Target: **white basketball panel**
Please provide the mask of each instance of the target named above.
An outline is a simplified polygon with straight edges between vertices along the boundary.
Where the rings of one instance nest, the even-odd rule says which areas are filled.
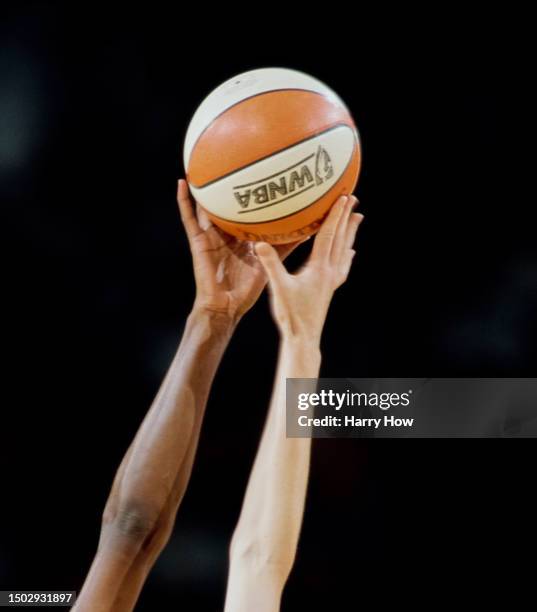
[[[192,151],[196,142],[205,129],[224,111],[245,99],[267,92],[285,89],[302,89],[319,93],[331,99],[339,106],[347,108],[337,94],[322,82],[302,72],[284,68],[265,68],[245,72],[227,80],[209,94],[200,105],[192,118],[185,138],[184,149],[184,166],[187,170]]]

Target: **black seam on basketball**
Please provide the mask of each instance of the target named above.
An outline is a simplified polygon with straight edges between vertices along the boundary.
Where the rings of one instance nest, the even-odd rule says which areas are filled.
[[[191,148],[190,155],[191,156],[198,142],[205,132],[212,126],[214,122],[228,111],[238,105],[246,101],[269,93],[285,91],[302,91],[318,95],[328,99],[328,95],[308,89],[298,88],[280,88],[278,89],[263,91],[240,100],[227,108],[216,116],[203,130],[196,139]],[[344,107],[347,111],[350,116],[350,112]],[[191,120],[194,118],[195,112]],[[185,167],[185,172],[188,170]]]
[[[256,224],[260,225],[266,223],[271,223],[294,215],[312,206],[324,197],[333,187],[331,187],[328,191],[312,202],[305,207],[287,214],[280,217],[263,221],[252,221],[250,222],[231,220],[219,216],[209,211],[212,216],[225,222],[239,226],[244,225],[252,225]],[[355,152],[360,153],[361,150],[359,144],[359,140],[355,140],[355,146],[348,162],[336,181],[340,180],[347,170],[354,156]],[[358,182],[361,170],[361,161],[358,169],[357,180]]]
[[[304,143],[317,137],[341,127],[346,127],[354,131],[353,127],[346,123],[339,123],[315,133],[300,141],[271,153],[261,158],[236,169],[200,186],[192,185],[195,189],[200,190],[205,188],[236,173],[287,150]]]
[[[279,172],[250,183],[242,185],[234,186],[233,185],[232,189],[239,189],[251,186],[261,182],[263,182],[275,177],[288,171],[310,159],[316,155],[313,153],[298,162],[287,168],[282,170]]]

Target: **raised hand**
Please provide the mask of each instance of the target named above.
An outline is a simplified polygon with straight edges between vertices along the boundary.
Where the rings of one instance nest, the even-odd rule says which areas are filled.
[[[256,253],[269,278],[273,315],[282,335],[288,338],[296,337],[307,338],[318,344],[333,293],[347,278],[355,252],[353,245],[358,228],[364,218],[362,214],[351,212],[358,201],[352,196],[342,196],[332,208],[315,238],[311,255],[302,269],[294,274],[288,273],[274,248],[266,243],[257,243]]]
[[[254,305],[267,282],[267,278],[263,268],[255,254],[252,242],[241,241],[225,233],[212,224],[198,204],[196,213],[189,195],[188,183],[181,179],[178,183],[178,192],[177,196],[181,217],[189,242],[192,255],[196,287],[195,307],[209,312],[221,314],[235,321]],[[299,243],[278,245],[274,251],[278,261],[285,258]]]

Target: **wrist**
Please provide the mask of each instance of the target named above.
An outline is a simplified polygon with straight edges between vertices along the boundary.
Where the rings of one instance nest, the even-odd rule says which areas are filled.
[[[280,346],[280,359],[286,373],[286,378],[318,378],[321,362],[321,352],[318,340],[310,336],[282,335]]]
[[[241,317],[230,316],[229,314],[208,309],[195,303],[188,317],[187,322],[187,326],[198,326],[206,328],[213,334],[224,337],[230,337],[234,331]]]
[[[292,352],[305,352],[309,354],[313,357],[317,357],[320,359],[321,352],[320,347],[320,334],[297,334],[286,332],[282,332],[280,337],[281,339],[281,344],[282,348],[287,349]]]
[[[282,344],[286,344],[293,347],[305,347],[314,350],[319,350],[322,332],[322,327],[311,323],[312,322],[291,321],[289,322],[283,322],[278,326]]]

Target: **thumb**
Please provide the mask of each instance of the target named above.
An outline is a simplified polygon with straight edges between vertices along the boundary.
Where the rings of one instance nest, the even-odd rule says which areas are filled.
[[[275,286],[280,284],[287,272],[276,250],[270,244],[263,242],[255,244],[255,252],[265,271],[271,284]]]

